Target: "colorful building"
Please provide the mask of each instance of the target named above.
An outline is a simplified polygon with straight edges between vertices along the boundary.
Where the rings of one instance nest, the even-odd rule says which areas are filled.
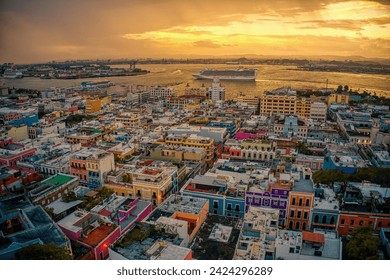
[[[73,190],[74,188],[78,186],[79,179],[78,177],[66,174],[59,173],[47,179],[42,181],[33,189],[28,193],[29,196],[34,203],[44,206],[62,197],[63,194]]]
[[[297,172],[297,176],[295,179],[294,185],[289,193],[289,197],[287,213],[287,220],[286,226],[290,229],[302,230],[306,230],[310,228],[310,220],[314,203],[314,190],[313,186],[312,175],[310,169],[303,168],[303,170]]]
[[[77,259],[88,260],[103,260],[109,258],[109,252],[108,247],[114,243],[120,236],[120,227],[114,224],[106,223],[99,223],[98,216],[89,212],[82,210],[78,210],[59,221],[57,224],[69,239],[79,244],[84,249],[79,252],[75,251],[74,253],[77,254]]]
[[[381,228],[390,228],[390,214],[386,213],[373,213],[369,212],[349,211],[345,211],[340,211],[340,216],[338,221],[338,225],[337,229],[340,236],[343,236],[352,234],[354,230],[360,227],[367,227],[372,228],[375,234],[379,234]]]
[[[311,222],[310,230],[317,229],[331,230],[335,231],[337,228],[340,213],[339,208],[339,202],[335,195],[334,191],[328,188],[316,188],[315,191],[314,206],[312,211]]]
[[[91,155],[86,158],[86,170],[87,174],[88,186],[92,188],[98,188],[103,186],[104,180],[104,176],[110,171],[115,169],[115,165],[114,154],[106,152],[97,150],[92,152]]]
[[[151,201],[154,206],[159,205],[163,201],[165,196],[169,194],[173,186],[172,176],[167,168],[161,168],[143,167],[143,168],[136,170],[131,173],[132,178],[132,182],[135,195],[141,199]]]
[[[165,137],[165,141],[157,141],[156,145],[157,144],[166,144],[175,147],[181,147],[200,148],[204,148],[206,152],[206,166],[210,167],[213,165],[215,148],[214,143],[214,139],[209,137],[203,137],[195,135],[169,135]]]
[[[276,152],[276,142],[267,140],[245,140],[241,141],[227,141],[224,146],[224,150],[221,158],[227,159],[232,158],[247,160],[258,161],[269,161],[275,158]]]
[[[197,175],[192,179],[187,182],[185,186],[181,189],[181,193],[188,196],[207,199],[209,200],[209,213],[225,216],[243,217],[245,212],[245,195],[248,186],[235,183],[232,177],[208,173],[207,175],[201,176]]]
[[[97,97],[94,99],[87,99],[85,105],[85,112],[88,114],[90,114],[98,112],[102,109],[102,100],[101,100]]]
[[[0,166],[6,166],[15,167],[17,166],[17,162],[25,159],[34,155],[36,151],[36,148],[27,148],[22,144],[17,143],[13,143],[11,139],[10,138],[6,139],[0,140]]]
[[[117,117],[116,116],[115,121],[118,122],[122,123],[126,128],[130,128],[139,127],[140,125],[140,120],[138,115],[137,114],[129,113],[122,113]]]
[[[349,95],[347,94],[343,94],[333,93],[329,95],[328,100],[328,104],[335,103],[339,103],[348,104],[349,102]]]
[[[153,214],[148,218],[146,222],[155,224],[159,228],[164,228],[165,232],[179,232],[183,229],[178,228],[174,229],[171,228],[176,226],[183,227],[184,231],[181,235],[184,239],[188,239],[188,242],[192,242],[195,236],[198,232],[206,219],[209,212],[209,202],[207,199],[197,198],[175,194],[169,197],[161,204],[157,208]],[[175,222],[180,221],[179,224]]]

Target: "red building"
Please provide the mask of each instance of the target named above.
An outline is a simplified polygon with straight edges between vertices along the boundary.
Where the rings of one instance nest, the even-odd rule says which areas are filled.
[[[339,220],[338,225],[338,232],[340,236],[344,236],[350,234],[359,227],[369,227],[373,229],[375,234],[379,234],[380,228],[390,228],[390,214],[376,213],[361,212],[349,211],[341,211]]]
[[[0,141],[0,166],[5,166],[16,167],[17,165],[17,161],[33,156],[35,154],[36,148],[25,148],[24,145],[18,143],[14,143],[9,141]]]
[[[0,194],[15,191],[27,184],[34,182],[40,181],[43,179],[43,175],[32,170],[24,169],[12,168],[8,168],[2,167],[4,168],[0,168]]]

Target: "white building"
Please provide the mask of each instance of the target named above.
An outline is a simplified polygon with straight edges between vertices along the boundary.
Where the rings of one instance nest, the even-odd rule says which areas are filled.
[[[321,102],[314,102],[311,104],[310,117],[312,120],[320,122],[325,122],[326,120],[327,110],[327,106],[325,103]]]
[[[340,260],[342,257],[342,246],[341,239],[337,237],[337,232],[333,231],[316,231],[312,232],[304,231],[278,230],[275,244],[276,248],[276,259],[293,260]]]
[[[175,89],[170,87],[153,86],[150,90],[150,94],[152,98],[160,99],[164,99],[172,96],[175,95]]]
[[[218,78],[214,78],[213,82],[211,87],[208,88],[208,98],[212,100],[214,102],[221,100],[225,100],[225,88],[221,86],[221,85]]]
[[[279,215],[279,210],[257,207],[250,207],[246,213],[233,259],[238,260],[275,260],[275,241],[277,234],[277,230]]]

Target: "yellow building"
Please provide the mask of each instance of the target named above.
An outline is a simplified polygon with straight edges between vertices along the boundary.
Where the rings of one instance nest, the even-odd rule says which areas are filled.
[[[101,110],[102,106],[102,99],[101,101],[98,97],[94,99],[87,99],[86,102],[85,107],[85,111],[88,115],[89,114],[95,113]]]
[[[209,137],[203,137],[195,135],[189,135],[186,134],[182,135],[169,135],[165,137],[165,141],[158,142],[155,144],[163,144],[170,145],[174,147],[181,147],[200,148],[204,148],[206,155],[206,167],[212,167],[214,160],[214,154],[215,148],[214,143],[214,139]]]
[[[239,103],[246,103],[248,105],[257,106],[259,105],[259,101],[260,97],[258,96],[250,96],[242,94],[240,94],[240,95],[233,99],[235,101]]]
[[[158,205],[164,200],[164,196],[171,190],[172,186],[172,178],[167,169],[165,168],[152,168],[146,167],[135,171],[132,174],[132,182],[135,195],[139,197],[140,199],[152,201],[153,205]]]
[[[302,118],[310,118],[311,114],[311,100],[307,98],[301,98],[296,100],[296,114],[297,114]]]
[[[28,131],[28,127],[24,125],[25,126],[16,127],[12,127],[4,134],[7,136],[13,139],[14,142],[16,142],[28,139],[29,137]]]
[[[265,116],[269,116],[273,114],[279,113],[289,115],[294,115],[296,111],[296,102],[297,98],[296,95],[288,94],[280,94],[266,93],[260,97],[260,115]]]
[[[126,128],[133,127],[138,127],[140,126],[140,122],[139,118],[137,114],[129,113],[121,113],[120,116],[116,117],[114,121],[119,122],[123,124]]]
[[[329,94],[328,100],[328,104],[335,103],[341,103],[348,104],[349,102],[349,95],[345,94],[334,93],[330,95]]]
[[[114,191],[118,196],[129,197],[133,197],[135,196],[134,191],[132,184],[123,182],[109,182],[103,185],[106,187]]]

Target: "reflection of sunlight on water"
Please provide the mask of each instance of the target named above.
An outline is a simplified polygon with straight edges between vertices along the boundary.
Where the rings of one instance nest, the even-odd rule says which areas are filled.
[[[222,81],[222,85],[226,88],[226,96],[228,99],[233,98],[240,92],[250,95],[260,95],[265,91],[287,86],[298,88],[326,88],[326,80],[328,80],[328,88],[336,89],[338,85],[347,85],[354,90],[375,92],[379,95],[385,95],[390,97],[390,76],[382,75],[359,74],[332,72],[322,72],[289,70],[290,66],[270,65],[243,65],[243,67],[258,69],[257,80],[252,82]],[[184,88],[187,83],[193,87],[199,87],[203,84],[207,87],[211,85],[211,81],[207,80],[197,80],[192,77],[192,73],[196,73],[205,68],[238,68],[234,66],[218,65],[182,64],[173,64],[155,65],[137,64],[137,68],[148,70],[149,74],[130,77],[111,77],[103,78],[109,80],[117,86],[105,89],[110,93],[119,92],[124,89],[120,85],[142,84],[149,85],[173,85],[180,82],[182,84],[175,86],[179,95],[184,93]],[[95,81],[99,79],[60,80],[56,80],[33,78],[25,78],[16,80],[3,80],[7,87],[39,89],[44,89],[52,87],[61,87],[65,88],[75,86],[79,86],[82,81]]]

